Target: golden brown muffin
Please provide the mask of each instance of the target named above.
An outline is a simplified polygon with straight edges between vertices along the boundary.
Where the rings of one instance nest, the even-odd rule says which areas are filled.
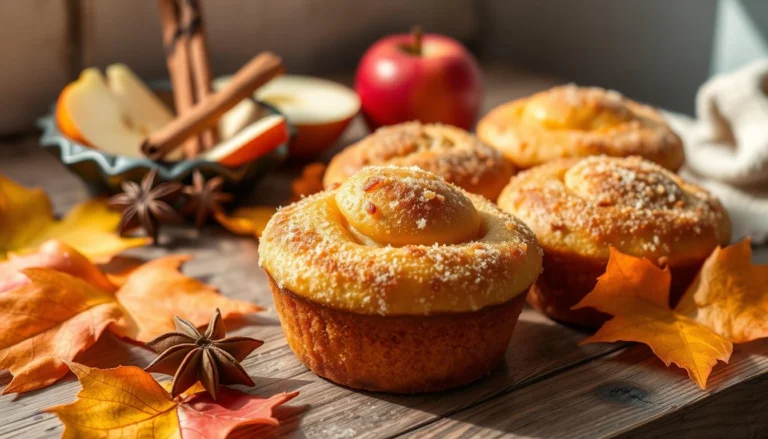
[[[366,167],[335,189],[313,195],[278,211],[269,222],[260,240],[260,264],[270,278],[274,299],[289,345],[300,360],[319,375],[346,386],[369,390],[404,393],[434,391],[464,385],[485,375],[502,360],[528,290],[541,270],[541,253],[533,234],[521,221],[505,213],[483,197],[469,193],[432,174],[413,167]]]
[[[598,156],[581,159],[566,159],[553,162],[522,172],[512,179],[497,201],[502,209],[518,217],[534,230],[544,251],[543,272],[529,294],[529,303],[542,312],[558,320],[594,327],[603,323],[605,315],[589,309],[573,311],[572,307],[594,288],[598,277],[605,272],[611,246],[626,254],[647,258],[660,266],[668,265],[672,273],[671,305],[675,305],[704,261],[717,246],[726,244],[730,241],[731,225],[729,217],[717,199],[700,187],[686,182],[671,172],[640,157],[618,158]]]
[[[622,157],[638,155],[676,172],[684,162],[684,153],[681,140],[671,129],[656,110],[627,98],[617,92],[594,87],[578,87],[570,83],[498,106],[479,121],[477,131],[480,139],[500,151],[519,168],[529,168],[555,159],[599,155]]]
[[[496,150],[484,144],[471,134],[455,126],[436,124],[422,124],[418,122],[409,122],[381,128],[357,143],[350,146],[335,156],[329,164],[324,179],[325,188],[341,183],[364,167],[371,165],[415,166],[444,178],[447,182],[452,183],[472,193],[482,195],[494,201],[515,171],[514,167]]]

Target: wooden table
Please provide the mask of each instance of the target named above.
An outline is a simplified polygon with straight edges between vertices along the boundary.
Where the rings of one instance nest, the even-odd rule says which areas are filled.
[[[551,321],[532,310],[525,308],[507,353],[505,363],[486,378],[464,388],[435,394],[402,396],[353,391],[319,378],[302,365],[286,345],[263,272],[257,266],[258,244],[254,239],[235,237],[211,225],[199,235],[191,229],[174,229],[167,245],[131,250],[128,255],[151,259],[171,252],[194,255],[184,271],[217,287],[227,296],[249,300],[268,308],[232,332],[260,338],[267,342],[242,363],[258,385],[249,391],[265,395],[298,389],[301,395],[277,411],[281,427],[238,429],[233,437],[251,437],[255,435],[323,438],[382,437],[606,437],[768,437],[768,339],[736,346],[729,365],[718,365],[710,378],[707,391],[700,390],[680,368],[664,366],[645,346],[621,344],[577,345],[587,333]],[[59,214],[87,196],[80,182],[52,157],[38,150],[36,134],[0,142],[0,172],[24,184],[47,189]],[[0,396],[0,437],[59,437],[63,428],[57,417],[40,411],[46,407],[73,401],[80,386],[71,375],[51,387],[19,396]],[[155,356],[149,351],[126,343],[106,332],[94,346],[76,360],[98,368],[125,365],[145,366]],[[555,80],[490,68],[487,107],[555,84]],[[296,169],[285,169],[269,177],[255,191],[254,198],[267,202],[288,199],[288,182]],[[339,145],[364,135],[363,126],[358,120]],[[768,264],[768,248],[757,249],[755,259]],[[0,387],[10,382],[10,374],[0,373]]]

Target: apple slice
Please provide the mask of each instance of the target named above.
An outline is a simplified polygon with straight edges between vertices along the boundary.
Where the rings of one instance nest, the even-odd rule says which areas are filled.
[[[274,79],[256,92],[256,99],[269,103],[279,109],[296,129],[296,135],[291,139],[290,150],[292,156],[311,156],[329,147],[339,138],[360,109],[360,99],[352,89],[332,81],[314,77],[295,75],[284,75]]]
[[[112,64],[106,68],[107,86],[118,99],[122,107],[134,130],[141,131],[145,136],[162,128],[174,119],[174,115],[158,97],[124,64]]]
[[[66,135],[89,146],[100,149],[112,154],[134,157],[141,157],[139,146],[144,137],[142,133],[133,129],[128,122],[121,102],[108,88],[101,72],[93,67],[83,71],[78,79],[64,89],[58,101],[56,115],[57,121],[60,127]]]
[[[273,150],[283,143],[287,142],[289,137],[288,127],[285,118],[279,115],[271,114],[247,126],[232,137],[220,143],[201,156],[205,159],[218,162],[226,166],[237,167],[249,162]]]
[[[151,89],[131,70],[126,65],[118,63],[106,67],[107,86],[121,103],[125,117],[133,131],[139,131],[144,137],[164,127],[174,119],[173,113]],[[183,159],[181,149],[177,149],[164,158],[172,161]]]
[[[255,122],[269,113],[252,99],[248,98],[241,101],[236,105],[225,113],[220,118],[218,124],[219,136],[223,141],[230,138],[247,126]],[[221,90],[230,79],[229,75],[214,79],[212,86],[215,92]]]

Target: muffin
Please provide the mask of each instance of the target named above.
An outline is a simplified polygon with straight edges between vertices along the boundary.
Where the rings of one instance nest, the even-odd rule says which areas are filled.
[[[543,272],[531,290],[527,300],[533,307],[555,319],[595,328],[605,321],[606,316],[591,309],[570,309],[595,287],[598,277],[605,272],[611,246],[626,254],[646,258],[660,266],[669,266],[672,274],[671,307],[677,303],[705,260],[717,246],[728,244],[731,234],[730,218],[718,200],[705,190],[684,180],[660,166],[639,157],[619,158],[598,156],[581,159],[562,159],[523,172],[512,178],[497,202],[502,209],[518,217],[534,230],[544,251]]]
[[[496,150],[484,144],[471,134],[455,126],[436,124],[423,124],[419,122],[410,122],[381,128],[357,143],[350,146],[338,154],[331,160],[324,177],[324,186],[328,188],[341,183],[364,167],[371,165],[415,166],[444,178],[447,182],[452,183],[470,192],[495,200],[515,171],[514,167]]]
[[[593,87],[579,87],[572,84],[561,86],[498,106],[479,121],[477,130],[479,139],[500,151],[519,168],[528,168],[557,159],[603,155],[622,157],[635,155],[643,157],[673,171],[679,169],[684,162],[684,153],[681,139],[671,129],[656,110],[627,98],[617,92]]]
[[[485,198],[467,192],[419,168],[366,167],[336,188],[315,194],[278,211],[269,222],[260,240],[260,264],[269,277],[274,299],[288,343],[298,359],[317,374],[342,385],[365,390],[404,393],[437,391],[467,384],[489,373],[503,358],[529,288],[541,271],[541,253],[533,233],[519,220],[501,210]]]

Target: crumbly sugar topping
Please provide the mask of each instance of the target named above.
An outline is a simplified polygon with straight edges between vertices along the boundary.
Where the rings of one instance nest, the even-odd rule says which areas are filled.
[[[551,245],[568,246],[573,242],[583,247],[585,240],[593,243],[600,252],[606,252],[610,245],[641,256],[660,257],[673,255],[681,248],[703,248],[705,253],[723,241],[727,242],[730,232],[728,216],[716,198],[706,191],[681,179],[677,175],[639,157],[615,158],[598,156],[577,160],[565,160],[525,171],[514,178],[499,200],[501,207],[518,215],[534,228],[542,241]]]
[[[506,301],[528,287],[539,273],[541,256],[534,235],[524,224],[481,197],[468,194],[422,171],[409,176],[394,175],[386,168],[368,168],[370,174],[356,180],[350,179],[338,189],[311,196],[282,210],[272,218],[261,239],[260,252],[264,267],[280,286],[325,304],[364,313],[389,314],[429,314],[435,312],[459,312],[475,310],[487,305]],[[362,242],[359,236],[368,230],[342,207],[345,191],[350,185],[358,189],[350,197],[374,196],[380,192],[400,199],[397,208],[424,214],[411,217],[412,227],[424,234],[435,234],[432,220],[439,221],[431,212],[453,202],[452,190],[469,200],[484,227],[455,243],[407,243],[394,245],[383,241],[385,235],[368,236],[378,242]],[[390,240],[409,233],[407,225],[392,223],[389,228]],[[375,191],[365,192],[366,180],[375,174],[382,177]],[[379,202],[375,204],[380,207],[373,216],[386,221],[388,203]],[[456,215],[450,210],[443,210],[444,215]],[[406,221],[405,214],[397,221]],[[446,199],[440,202],[438,194]],[[448,230],[439,233],[456,233]]]
[[[417,121],[403,124],[379,128],[375,133],[349,148],[359,153],[359,168],[370,165],[386,165],[405,166],[414,165],[443,177],[449,182],[462,186],[464,182],[476,185],[485,177],[509,172],[509,164],[500,153],[484,144],[471,134],[453,126],[437,124],[422,124]]]

